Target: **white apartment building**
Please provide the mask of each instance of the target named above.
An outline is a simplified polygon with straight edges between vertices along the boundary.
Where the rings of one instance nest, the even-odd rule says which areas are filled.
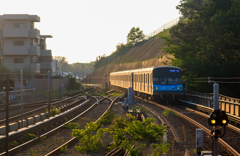
[[[52,35],[40,35],[40,31],[34,27],[35,22],[40,22],[40,17],[36,15],[20,14],[5,14],[0,16],[0,66],[4,66],[8,68],[13,71],[16,70],[25,70],[33,72],[37,74],[40,73],[44,74],[48,71],[52,72],[52,68],[51,64],[52,60],[52,54],[51,50],[46,50],[46,38],[52,38]]]

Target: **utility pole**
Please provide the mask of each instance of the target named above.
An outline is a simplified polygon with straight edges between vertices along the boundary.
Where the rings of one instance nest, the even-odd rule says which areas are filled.
[[[21,128],[23,128],[23,71],[22,69],[20,75],[21,73]]]
[[[214,93],[214,110],[219,110],[219,104],[218,100],[219,96],[219,85],[218,83],[214,83],[213,87]],[[218,156],[218,137],[215,137],[214,135],[213,140],[213,156]],[[216,125],[216,128],[214,125],[214,129],[218,130],[219,126]]]
[[[48,71],[48,119],[50,116],[50,71]]]
[[[6,86],[6,156],[8,156],[8,147],[9,133],[9,76],[10,75],[6,74],[7,85]]]
[[[183,81],[186,83],[186,94],[187,92],[187,81]]]

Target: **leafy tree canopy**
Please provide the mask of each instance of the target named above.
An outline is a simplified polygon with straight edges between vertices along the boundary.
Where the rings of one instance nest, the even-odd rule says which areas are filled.
[[[144,40],[145,36],[145,34],[144,36],[142,29],[141,31],[139,27],[136,28],[134,27],[132,28],[131,29],[127,36],[127,43],[130,45],[134,45],[138,42]]]

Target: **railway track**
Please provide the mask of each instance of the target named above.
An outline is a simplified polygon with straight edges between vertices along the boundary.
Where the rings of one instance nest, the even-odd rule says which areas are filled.
[[[48,108],[48,104],[43,105],[42,103],[42,105],[37,107],[40,107],[23,113],[23,117],[24,119],[35,116],[35,115],[43,113],[47,112],[46,111],[47,106]],[[73,102],[78,96],[72,96],[74,97],[70,97],[66,99],[51,103],[49,104],[52,106],[59,107],[65,105],[65,104]],[[17,115],[10,116],[9,121],[10,124],[16,122],[18,122],[21,118],[21,114],[15,114]],[[3,118],[1,118],[0,122],[0,126],[6,125],[5,124],[6,120],[5,117]]]
[[[35,125],[33,125],[26,129],[21,130],[12,134],[10,132],[9,136],[9,140],[12,141],[17,141],[21,142],[21,137],[22,139],[24,135],[29,134],[34,134],[40,137],[38,137],[34,139],[24,143],[16,147],[9,150],[9,154],[13,154],[22,149],[27,147],[38,140],[42,137],[52,135],[50,134],[54,133],[54,128],[58,127],[58,125],[65,122],[64,119],[69,118],[69,119],[73,117],[78,115],[80,112],[80,114],[89,108],[91,105],[90,101],[93,101],[91,100],[87,100],[87,101],[68,110],[65,111],[67,112],[64,112],[49,119],[45,121],[43,121]],[[5,137],[1,137],[3,138],[0,138],[0,144],[3,145],[5,144]],[[3,151],[4,151],[5,148],[3,146],[0,150]],[[0,154],[1,155],[5,155],[5,152],[4,152]]]
[[[184,109],[174,106],[164,106],[148,100],[140,99],[145,101],[144,105],[148,107],[158,115],[161,116],[162,112],[167,109],[173,111],[180,117],[185,120],[180,120],[172,117],[171,128],[171,130],[173,126],[176,130],[180,128],[178,127],[185,126],[185,129],[187,129],[189,134],[184,134],[187,135],[191,138],[190,140],[186,142],[190,142],[193,144],[192,140],[195,141],[195,134],[196,128],[200,128],[204,130],[204,143],[205,149],[210,150],[211,150],[211,126],[208,125],[207,118],[208,117],[205,113],[205,117],[204,115],[199,113],[194,113],[197,111],[184,108],[186,109]],[[239,135],[240,130],[237,128],[233,126],[227,126],[226,134],[223,138],[219,138],[219,150],[220,154],[225,155],[230,155],[239,156],[240,149],[239,148],[238,141],[233,141],[235,137],[235,139],[239,138],[240,134]],[[177,132],[173,132],[173,134],[177,142],[179,142],[184,145],[183,146],[187,147],[188,145],[182,140],[186,140],[185,139],[183,134],[179,136]],[[195,126],[192,126],[186,125],[190,123]],[[190,147],[190,149],[196,147]],[[165,122],[168,123],[167,119]],[[181,124],[184,122],[186,124]]]
[[[72,138],[56,148],[50,152],[45,155],[48,156],[53,156],[61,154],[61,148],[66,147],[70,147],[77,143],[78,141],[79,140],[75,137],[73,138]],[[94,105],[94,107],[99,107],[102,105],[102,101],[104,104],[104,99],[107,99],[109,102],[109,106],[104,108],[106,109],[105,110],[99,118],[99,116],[95,118],[95,122],[99,122],[97,121],[100,120],[101,117],[105,115],[105,114],[108,110],[118,98],[116,98],[112,100],[111,98],[106,98],[106,97],[104,98],[100,101],[96,102]],[[97,109],[99,108],[95,108]],[[98,103],[100,104],[97,104]]]

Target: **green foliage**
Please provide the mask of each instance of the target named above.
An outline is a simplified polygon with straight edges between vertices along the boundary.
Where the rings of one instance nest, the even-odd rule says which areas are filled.
[[[141,148],[147,145],[145,144],[141,145],[138,147],[136,147],[132,148],[132,145],[127,138],[125,139],[124,139],[120,145],[119,146],[119,147],[124,149],[124,150],[128,149],[129,155],[132,156],[138,156],[141,152],[142,151]]]
[[[168,152],[169,150],[169,148],[170,144],[163,142],[159,143],[161,144],[153,144],[155,143],[151,144],[152,152],[151,156],[162,156],[163,154]]]
[[[139,108],[141,112],[144,112],[144,108],[140,107],[134,107],[132,108],[134,111],[138,109],[139,111]]]
[[[33,139],[37,137],[35,134],[31,134],[30,133],[26,134],[23,138],[23,141],[26,142]]]
[[[13,141],[11,144],[11,146],[18,146],[20,144],[16,141]]]
[[[76,150],[80,152],[86,152],[95,151],[99,150],[102,146],[101,139],[102,139],[104,135],[103,134],[103,129],[98,129],[99,127],[100,126],[93,122],[89,123],[88,122],[84,129],[78,130],[80,129],[73,129],[73,131],[72,135],[78,139],[80,141],[79,146],[75,146]],[[95,135],[93,135],[93,131],[96,131],[97,129],[97,134]]]
[[[139,27],[136,28],[135,27],[131,28],[131,29],[127,36],[127,44],[130,45],[134,45],[138,42],[144,40],[145,36],[143,33],[143,31],[141,31]]]
[[[98,122],[99,124],[103,124],[104,125],[109,124],[113,121],[114,117],[114,112],[108,110],[104,116],[102,117],[101,118]]]
[[[50,115],[53,116],[60,113],[61,110],[56,108],[54,105],[51,109],[50,107]],[[48,108],[46,108],[46,112],[48,112]]]
[[[67,145],[60,148],[60,149],[62,153],[64,153],[68,150]]]
[[[105,93],[110,90],[109,88],[105,88],[103,89],[97,93],[103,96],[107,96],[109,95]]]
[[[114,120],[113,121],[113,125],[110,126],[111,129],[120,129],[118,128],[124,129],[127,125],[127,124],[131,122],[130,118],[128,117],[123,117],[115,116]]]
[[[115,92],[109,95],[113,96],[117,96],[117,97],[122,95],[124,93],[120,92]]]
[[[125,130],[123,129],[119,129],[121,128],[113,130],[106,128],[104,131],[111,135],[112,138],[114,142],[108,147],[109,150],[113,150],[114,149],[122,144],[122,140],[123,141],[126,139],[124,135],[125,135]]]
[[[37,155],[35,150],[31,149],[29,151],[29,155],[32,156],[36,156]]]
[[[69,79],[69,88],[67,89],[76,89],[77,87],[77,85],[76,78],[72,77],[70,78]],[[78,88],[79,88],[79,87],[78,86]]]
[[[220,0],[222,1],[210,0],[205,1],[197,0],[182,0],[180,5],[176,6],[183,16],[188,18],[188,22],[180,22],[170,30],[170,35],[164,39],[167,46],[165,50],[176,58],[172,60],[173,65],[181,67],[185,76],[186,80],[190,80],[195,77],[239,77],[240,73],[235,71],[240,71],[240,44],[239,40],[240,32],[239,26],[240,22],[240,4],[239,0]],[[204,84],[195,83],[190,85],[190,89],[198,88],[198,91],[212,92],[212,86],[206,83]],[[230,84],[221,84],[221,89],[227,88],[226,93],[235,95],[240,92],[240,88]],[[236,88],[234,89],[229,91],[229,88]]]
[[[172,110],[167,109],[163,111],[162,114],[164,116],[176,116],[176,113]]]
[[[66,71],[67,71],[80,75],[78,74],[82,75],[88,70],[93,71],[93,66],[94,62],[86,63],[82,63],[76,62],[78,63],[69,64],[66,57],[60,56],[54,56],[53,59],[58,60],[58,70],[63,71],[61,70]]]
[[[130,134],[134,139],[141,140],[145,140],[147,139],[152,140],[156,140],[163,136],[163,132],[167,131],[165,126],[161,125],[157,125],[151,122],[155,119],[147,118],[143,121],[136,120],[136,118],[130,114],[129,115],[132,120],[133,120],[132,123],[128,123],[126,128],[125,129],[129,135]]]
[[[73,129],[77,129],[80,125],[77,123],[70,123],[68,124],[63,126],[64,128]]]

